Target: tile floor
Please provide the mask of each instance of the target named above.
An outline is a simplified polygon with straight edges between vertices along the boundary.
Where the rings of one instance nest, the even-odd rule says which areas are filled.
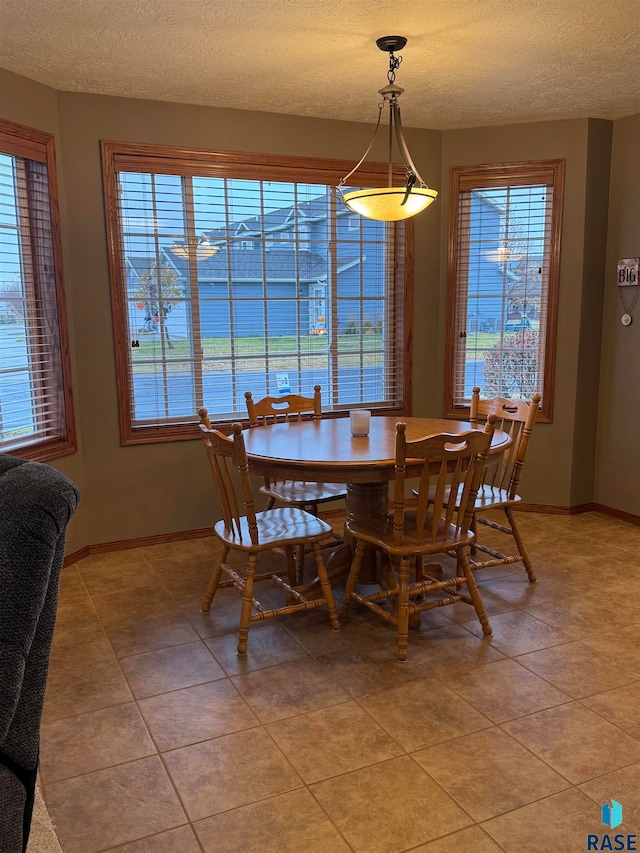
[[[332,632],[321,610],[253,627],[246,659],[235,656],[239,597],[232,589],[220,592],[209,615],[198,612],[216,544],[214,539],[193,540],[92,556],[65,570],[43,722],[41,777],[46,800],[66,853],[344,853],[496,853],[572,853],[586,850],[586,834],[607,831],[600,822],[600,804],[614,798],[624,805],[624,824],[614,831],[640,832],[640,528],[594,513],[571,517],[519,514],[540,580],[530,586],[521,566],[501,567],[476,574],[495,634],[484,639],[472,608],[461,603],[425,614],[420,632],[411,632],[408,663],[396,663],[394,630],[368,613],[355,612],[340,634]]]

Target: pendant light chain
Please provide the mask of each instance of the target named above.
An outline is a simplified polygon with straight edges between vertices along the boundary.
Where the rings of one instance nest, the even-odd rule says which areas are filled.
[[[640,294],[640,283],[635,285],[635,289],[634,294],[629,305],[627,306],[624,299],[622,292],[624,288],[622,287],[618,287],[618,290],[622,306],[625,312],[625,314],[630,315],[637,301]]]
[[[389,69],[387,73],[387,78],[389,83],[393,84],[395,81],[396,72],[400,65],[402,61],[402,56],[396,57],[392,50],[389,55]]]

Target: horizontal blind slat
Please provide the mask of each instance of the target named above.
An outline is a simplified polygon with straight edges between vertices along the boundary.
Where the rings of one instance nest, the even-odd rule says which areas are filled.
[[[293,392],[310,393],[314,384],[322,385],[324,410],[344,408],[350,404],[397,407],[403,398],[403,351],[397,344],[397,322],[405,320],[398,306],[404,293],[404,265],[394,252],[397,236],[388,225],[360,219],[339,206],[331,187],[126,170],[117,174],[117,209],[120,229],[116,236],[117,301],[123,309],[129,348],[126,355],[127,388],[132,426],[188,419],[204,404],[216,420],[246,415],[243,392],[251,389],[255,398],[288,386]]]

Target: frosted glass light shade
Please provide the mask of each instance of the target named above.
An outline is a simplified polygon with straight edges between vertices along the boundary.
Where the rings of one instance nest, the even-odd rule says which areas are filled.
[[[196,251],[196,257],[198,261],[203,261],[212,256],[218,252],[219,248],[206,240],[202,240],[197,244]],[[180,244],[174,243],[170,248],[171,252],[184,260],[188,260],[190,255],[190,248],[188,244]]]
[[[367,218],[382,221],[396,221],[406,219],[420,212],[433,202],[437,196],[437,191],[426,187],[411,189],[405,204],[401,204],[406,197],[406,188],[402,186],[396,187],[371,188],[352,191],[343,195],[343,200],[348,209]]]

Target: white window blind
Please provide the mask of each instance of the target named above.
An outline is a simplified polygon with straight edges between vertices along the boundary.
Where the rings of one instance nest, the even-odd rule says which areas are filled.
[[[405,226],[369,221],[349,212],[340,201],[333,184],[319,182],[311,167],[305,180],[269,180],[247,177],[239,161],[238,177],[216,174],[215,165],[153,163],[153,156],[140,163],[115,157],[113,170],[112,267],[114,314],[120,333],[121,422],[124,441],[194,436],[192,430],[181,436],[180,427],[195,423],[199,407],[207,407],[211,420],[220,424],[246,417],[244,394],[249,389],[255,398],[291,392],[312,396],[314,384],[321,384],[324,411],[338,412],[356,406],[401,410],[405,404],[404,359],[405,297]],[[293,160],[289,172],[297,172]]]
[[[75,440],[61,267],[53,143],[51,135],[0,120],[0,450],[40,460],[59,456],[75,451]]]
[[[453,169],[452,182],[456,190],[452,196],[451,241],[448,302],[450,320],[447,347],[447,414],[453,414],[470,405],[472,387],[479,386],[482,398],[503,397],[529,400],[536,392],[542,395],[541,409],[546,419],[551,417],[559,254],[563,160],[539,164]]]

